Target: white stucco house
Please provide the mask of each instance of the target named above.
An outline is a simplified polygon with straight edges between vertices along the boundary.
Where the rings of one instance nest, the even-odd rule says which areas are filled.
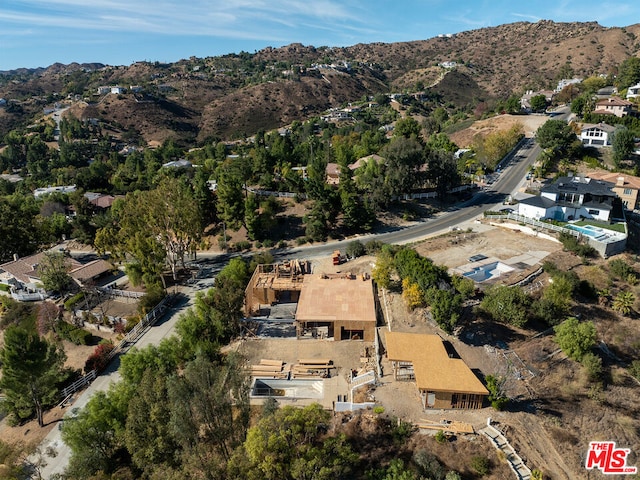
[[[626,97],[627,99],[632,98],[640,97],[640,83],[637,84],[629,87],[628,86]]]
[[[523,216],[538,220],[543,218],[564,221],[576,220],[582,218],[607,222],[611,219],[611,215],[617,195],[612,191],[613,183],[582,176],[574,176],[572,177],[560,177],[554,183],[541,188],[540,195],[521,200],[518,206],[518,213]]]
[[[596,147],[609,146],[611,145],[611,141],[612,135],[615,131],[615,127],[602,123],[597,124],[584,124],[581,130],[580,139],[583,145]]]

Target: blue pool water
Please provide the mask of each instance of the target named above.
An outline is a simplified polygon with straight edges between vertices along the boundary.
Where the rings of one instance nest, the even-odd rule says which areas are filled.
[[[568,225],[567,228],[577,231],[594,238],[603,234],[602,229],[588,225],[583,226],[575,225]]]

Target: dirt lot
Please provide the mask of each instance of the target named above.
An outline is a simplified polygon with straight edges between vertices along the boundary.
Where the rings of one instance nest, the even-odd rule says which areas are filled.
[[[533,137],[537,128],[547,121],[548,117],[544,115],[514,115],[506,114],[474,122],[472,126],[463,130],[454,133],[450,135],[451,140],[461,148],[466,148],[472,145],[475,137],[479,135],[483,137],[491,133],[498,131],[507,130],[515,124],[521,124],[524,130],[525,136],[529,138]]]

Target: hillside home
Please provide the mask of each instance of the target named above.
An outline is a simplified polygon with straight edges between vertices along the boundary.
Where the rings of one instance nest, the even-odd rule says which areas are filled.
[[[593,114],[610,115],[614,115],[617,117],[623,117],[629,114],[632,109],[633,103],[627,100],[617,97],[611,97],[597,101]]]
[[[477,409],[482,408],[484,400],[490,393],[462,359],[456,358],[453,352],[448,352],[441,338],[436,335],[390,332],[386,332],[385,337],[387,357],[391,363],[395,380],[414,380],[418,389],[423,409]]]
[[[331,163],[327,163],[326,169],[326,183],[330,185],[338,185],[340,180],[340,168],[339,164],[330,162]]]
[[[33,291],[38,291],[36,285],[41,284],[41,273],[39,270],[39,266],[42,262],[47,252],[41,252],[30,256],[21,258],[15,257],[14,260],[0,265],[0,283],[8,284],[12,286],[14,292]],[[84,264],[71,257],[66,257],[67,274],[81,287],[94,282],[99,278],[113,270],[113,266],[105,260],[97,259]],[[39,298],[32,298],[33,301]]]
[[[528,111],[532,111],[531,103],[531,99],[536,96],[544,95],[546,100],[547,104],[551,103],[556,92],[549,90],[545,90],[537,91],[529,90],[520,98],[521,109]]]
[[[570,79],[560,79],[555,90],[555,92],[559,92],[563,90],[566,86],[573,85],[581,83],[584,80],[581,78],[574,78]]]
[[[523,216],[537,220],[545,218],[561,221],[570,221],[582,218],[608,222],[611,218],[611,213],[614,207],[614,202],[617,198],[616,194],[612,191],[613,183],[582,176],[560,177],[553,183],[542,188],[539,195],[522,200],[518,205],[518,213]]]
[[[613,183],[612,191],[621,199],[624,208],[631,210],[640,210],[640,178],[635,176],[629,175],[622,173],[614,172],[601,171],[597,172],[590,172],[586,175],[595,180],[601,180]]]
[[[611,137],[615,130],[615,127],[602,123],[597,124],[584,124],[581,130],[580,139],[583,145],[596,147],[609,146],[611,145]]]
[[[628,99],[631,98],[635,98],[640,97],[640,83],[637,84],[629,87],[628,86],[626,98]]]

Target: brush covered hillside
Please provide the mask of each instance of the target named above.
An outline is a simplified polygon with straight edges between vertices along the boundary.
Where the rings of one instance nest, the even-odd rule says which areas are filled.
[[[94,64],[53,65],[44,69],[22,69],[0,73],[0,97],[8,102],[0,110],[0,136],[14,128],[31,123],[55,102],[68,98],[76,99],[75,115],[82,118],[95,118],[111,126],[114,133],[124,133],[151,144],[171,138],[182,143],[201,142],[209,138],[229,139],[245,137],[263,129],[271,129],[316,116],[329,109],[381,93],[422,91],[437,104],[461,107],[522,93],[526,89],[551,88],[560,77],[614,74],[617,65],[640,51],[640,24],[619,28],[605,28],[596,23],[560,23],[540,21],[535,23],[521,22],[413,42],[360,44],[343,48],[317,47],[294,44],[279,48],[269,47],[252,54],[245,52],[217,57],[192,58],[171,64],[143,62],[117,67]],[[98,87],[115,85],[126,87],[137,86],[136,93],[128,88],[121,94],[98,94]],[[439,65],[445,62],[455,62],[455,67],[446,69]]]

